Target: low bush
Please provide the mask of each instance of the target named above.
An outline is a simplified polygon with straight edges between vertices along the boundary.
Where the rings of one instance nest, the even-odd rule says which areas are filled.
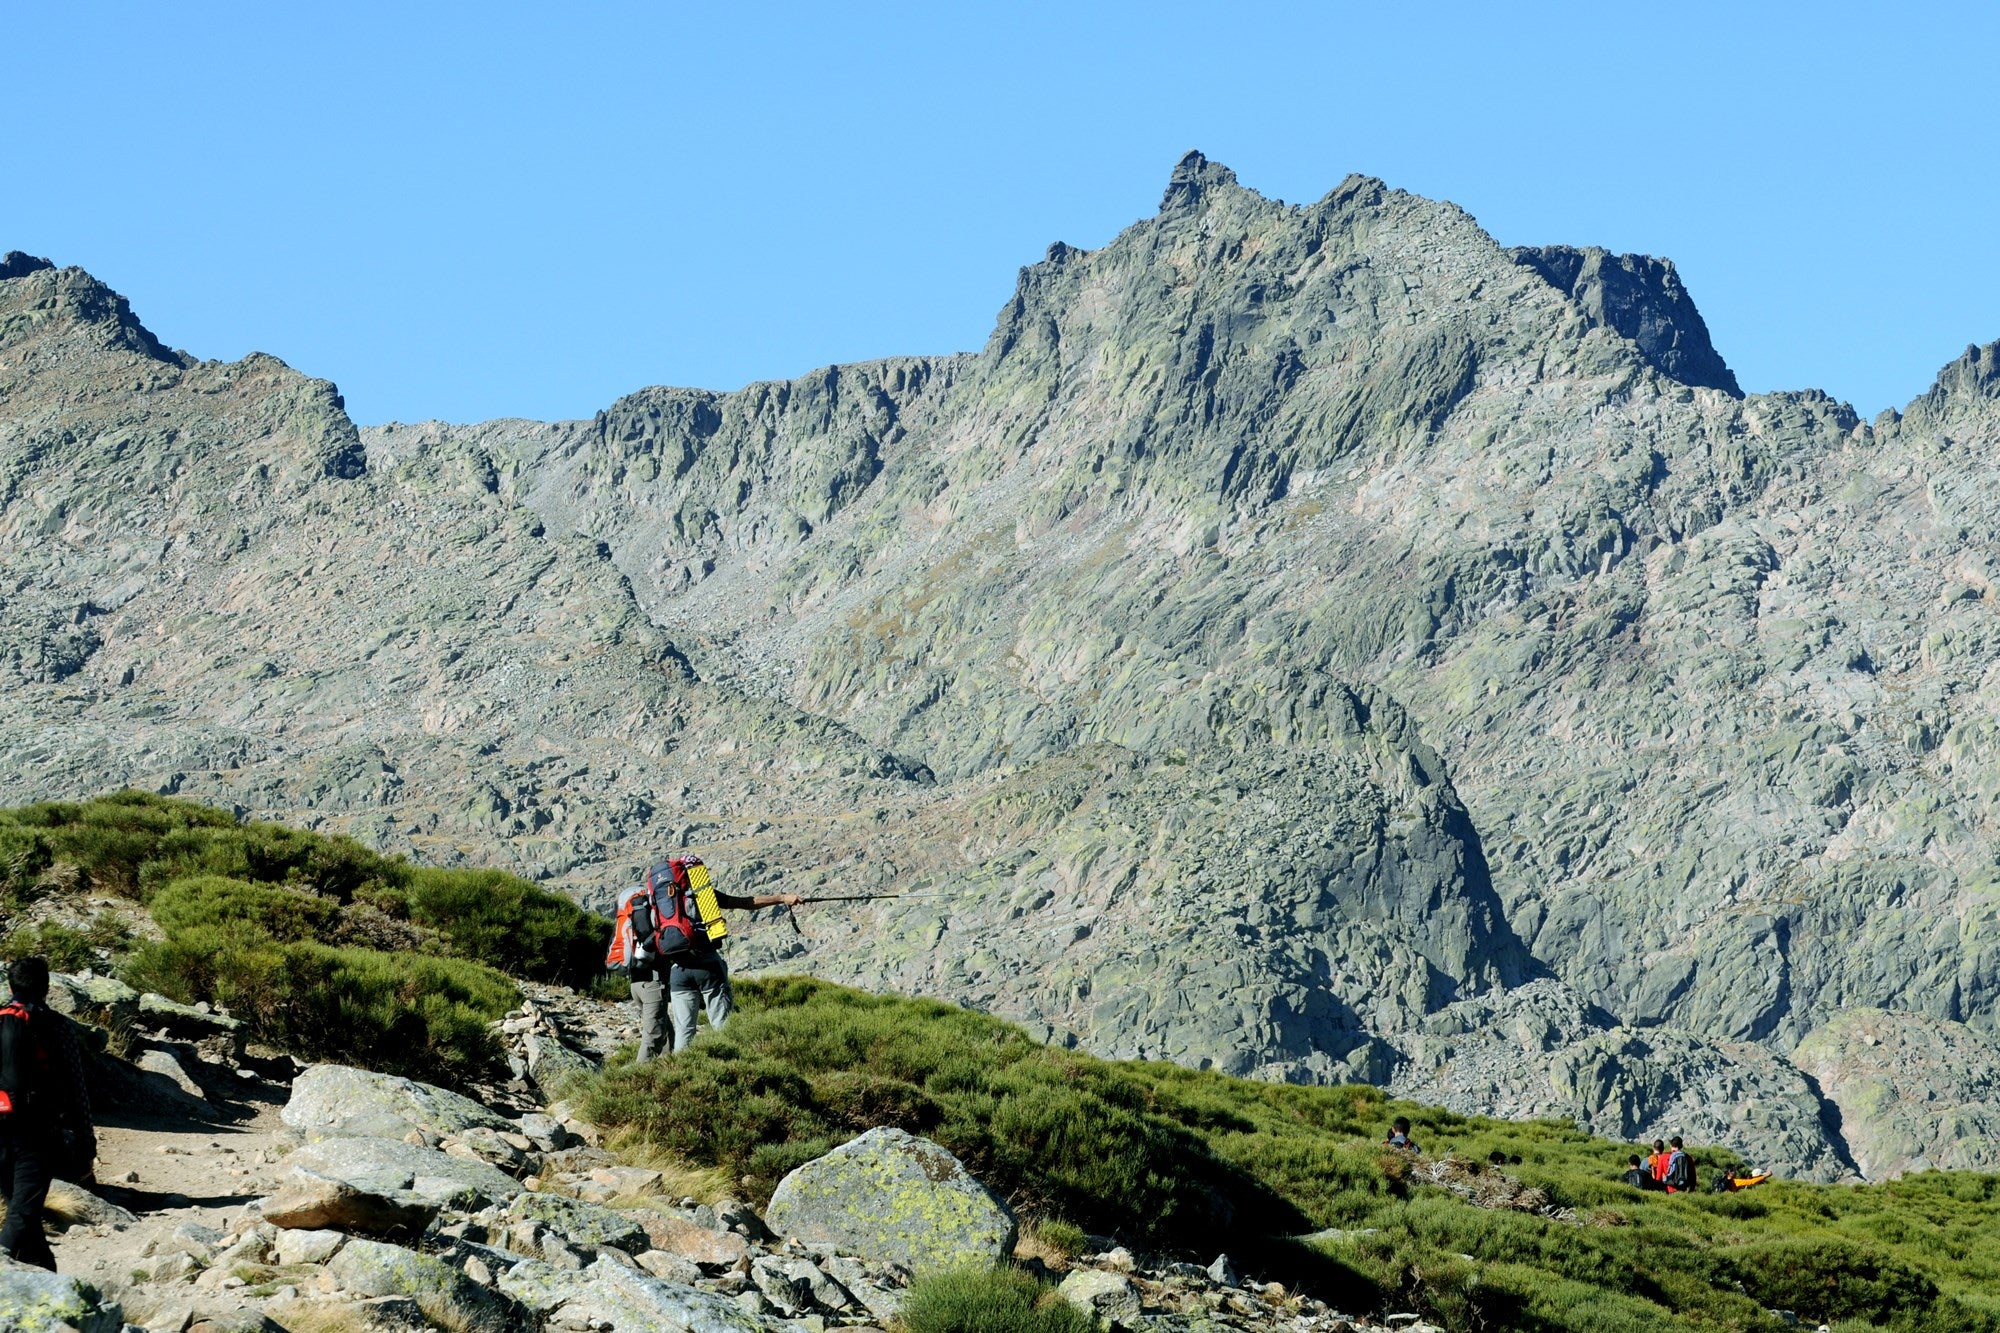
[[[1036,1044],[1011,1025],[947,1005],[874,996],[808,979],[740,982],[743,1009],[723,1032],[706,1037],[674,1058],[616,1069],[585,1093],[592,1117],[702,1166],[723,1166],[766,1196],[785,1172],[867,1128],[888,1124],[936,1138],[1025,1211],[1097,1230],[1119,1229],[1151,1242],[1188,1244],[1238,1219],[1257,1218],[1267,1230],[1304,1230],[1306,1218],[1287,1200],[1209,1149],[1202,1138],[1157,1108],[1153,1088],[1106,1062]]]
[[[487,1026],[519,1001],[518,991],[504,976],[480,964],[457,959],[323,945],[305,939],[277,940],[246,919],[196,925],[170,933],[167,940],[140,945],[124,969],[130,983],[186,1003],[206,1001],[224,1006],[264,1040],[309,1059],[347,1063],[449,1084],[495,1070],[500,1052]]]
[[[92,966],[97,960],[91,937],[84,932],[55,922],[43,922],[32,928],[18,928],[0,939],[0,959],[9,960],[28,955],[41,955],[53,970],[72,972]]]
[[[905,1333],[1096,1333],[1096,1320],[1019,1269],[970,1267],[922,1276],[913,1281],[903,1302],[900,1320]]]
[[[598,975],[611,924],[562,897],[502,871],[416,867],[400,857],[385,857],[348,838],[310,833],[274,824],[240,821],[229,813],[191,803],[131,791],[78,803],[48,803],[0,812],[0,900],[16,906],[66,882],[132,898],[157,909],[158,896],[172,886],[200,883],[202,891],[182,891],[168,910],[187,918],[256,907],[287,913],[287,921],[270,923],[274,937],[305,938],[288,933],[308,916],[320,939],[389,947],[391,933],[369,923],[383,919],[404,925],[398,943],[486,964],[510,975],[585,987]],[[257,896],[232,887],[229,907],[203,908],[195,898],[226,883],[284,892],[287,896]],[[301,902],[329,904],[317,916]]]

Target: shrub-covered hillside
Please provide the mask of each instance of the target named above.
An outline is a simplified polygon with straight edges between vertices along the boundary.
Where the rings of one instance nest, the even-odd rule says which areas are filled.
[[[113,895],[145,905],[162,938],[133,941],[104,919],[89,931],[47,923],[7,934],[0,952],[42,951],[60,968],[86,965],[96,944],[130,950],[119,969],[132,984],[184,1001],[222,1004],[264,1039],[301,1055],[450,1081],[488,1071],[498,1058],[486,1025],[519,1001],[513,977],[583,986],[599,970],[608,924],[568,900],[501,871],[432,869],[378,854],[351,840],[247,821],[198,804],[127,792],[80,803],[49,803],[0,812],[0,911],[10,918],[49,894]]]
[[[1162,1064],[1107,1061],[1038,1044],[1010,1024],[942,1004],[872,995],[802,978],[739,982],[743,1010],[728,1028],[673,1059],[609,1070],[585,1094],[590,1114],[625,1137],[696,1165],[720,1168],[767,1193],[785,1171],[872,1125],[896,1125],[943,1141],[1051,1236],[1103,1231],[1205,1261],[1224,1249],[1264,1275],[1314,1283],[1351,1307],[1422,1311],[1450,1329],[1762,1329],[1777,1326],[1767,1310],[1788,1308],[1805,1320],[1913,1330],[1996,1330],[2000,1319],[2000,1177],[1937,1173],[1865,1188],[1777,1183],[1735,1195],[1644,1195],[1617,1182],[1630,1147],[1591,1138],[1565,1123],[1495,1121],[1391,1101],[1374,1088],[1271,1085]],[[1395,1114],[1411,1116],[1422,1156],[1385,1152],[1379,1141]],[[1499,1174],[1480,1166],[1495,1149],[1523,1159]],[[1726,1159],[1697,1151],[1707,1174]],[[1307,1245],[1283,1238],[1333,1230]]]

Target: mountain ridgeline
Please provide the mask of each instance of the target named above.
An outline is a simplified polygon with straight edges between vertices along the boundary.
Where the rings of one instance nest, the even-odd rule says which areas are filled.
[[[1362,1079],[1468,1111],[1569,1116],[1611,1137],[1681,1131],[1813,1178],[2000,1163],[2000,682],[1996,612],[2000,350],[1973,348],[1904,412],[1866,423],[1822,392],[1743,395],[1669,262],[1568,246],[1503,249],[1460,209],[1353,176],[1307,207],[1267,200],[1195,153],[1176,167],[1159,211],[1093,252],[1052,245],[976,353],[853,364],[731,392],[645,388],[585,421],[354,426],[333,387],[260,355],[226,366],[167,350],[88,274],[10,255],[0,276],[0,802],[136,786],[221,802],[447,861],[499,861],[598,905],[663,847],[698,848],[734,887],[927,895],[743,925],[736,959],[986,1008],[1086,1049],[1308,1083]]]

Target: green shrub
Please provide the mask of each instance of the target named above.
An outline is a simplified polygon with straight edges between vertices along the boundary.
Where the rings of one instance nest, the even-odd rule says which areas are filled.
[[[612,1070],[585,1093],[590,1115],[602,1124],[621,1127],[696,1165],[723,1167],[767,1195],[785,1171],[866,1128],[889,1124],[936,1138],[1027,1212],[1063,1217],[1095,1230],[1123,1230],[1139,1240],[1192,1243],[1235,1218],[1255,1218],[1271,1230],[1304,1230],[1307,1219],[1285,1199],[1212,1152],[1199,1136],[1152,1107],[1152,1089],[1115,1065],[1033,1043],[1010,1024],[949,1006],[866,994],[815,981],[786,978],[738,985],[743,1008],[725,1031],[704,1038],[674,1058]]]
[[[1022,1271],[1010,1268],[964,1268],[920,1276],[910,1285],[902,1306],[901,1322],[907,1333],[1096,1333],[1095,1320]]]
[[[1051,1250],[1066,1260],[1075,1260],[1085,1252],[1087,1247],[1087,1233],[1080,1227],[1061,1219],[1046,1219],[1036,1223],[1034,1229],[1039,1240]]]
[[[272,942],[290,942],[324,939],[336,931],[342,914],[337,902],[292,889],[261,884],[210,874],[175,880],[155,894],[149,906],[154,921],[171,936],[199,928],[243,922]]]
[[[1766,1307],[1790,1309],[1815,1323],[1857,1318],[1884,1325],[1899,1313],[1923,1309],[1936,1303],[1940,1294],[1935,1283],[1918,1271],[1867,1246],[1830,1238],[1809,1240],[1787,1239],[1764,1241],[1742,1247],[1730,1256],[1732,1272],[1747,1293]]]
[[[22,956],[41,955],[55,971],[74,972],[94,965],[96,956],[91,939],[86,933],[57,923],[44,921],[33,929],[19,928],[0,938],[0,959],[11,960]]]
[[[398,892],[408,920],[437,931],[456,954],[481,961],[511,974],[584,988],[601,971],[610,925],[568,900],[509,874],[492,870],[451,870],[413,868]]]
[[[278,942],[247,921],[196,925],[136,949],[124,970],[128,982],[186,1003],[207,1001],[224,1006],[263,1039],[309,1059],[348,1063],[443,1083],[455,1083],[496,1069],[500,1055],[487,1025],[518,1002],[518,992],[506,978],[482,965],[451,958],[327,946],[303,940]]]
[[[354,840],[237,819],[225,811],[143,793],[123,792],[81,803],[49,803],[0,812],[0,899],[16,905],[44,891],[46,879],[67,867],[92,886],[154,905],[175,886],[199,880],[202,890],[182,890],[165,910],[185,921],[244,911],[281,911],[288,919],[269,923],[275,938],[366,939],[370,911],[407,924],[439,952],[486,964],[508,974],[584,987],[598,974],[611,924],[558,895],[502,871],[425,869],[372,851]],[[205,908],[192,899],[210,890],[228,895],[228,903]],[[268,890],[262,896],[226,884]]]

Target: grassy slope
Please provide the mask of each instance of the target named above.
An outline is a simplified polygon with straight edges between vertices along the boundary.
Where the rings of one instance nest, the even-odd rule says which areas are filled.
[[[1866,1188],[1779,1183],[1738,1195],[1644,1196],[1616,1181],[1629,1147],[1594,1139],[1565,1123],[1496,1121],[1391,1101],[1374,1088],[1277,1086],[1151,1063],[1106,1061],[1037,1044],[1007,1023],[937,1003],[870,995],[807,979],[741,982],[738,1020],[674,1060],[611,1070],[585,1094],[593,1114],[628,1137],[770,1189],[782,1173],[868,1126],[892,1123],[942,1140],[1025,1212],[1207,1259],[1224,1249],[1265,1272],[1313,1282],[1352,1305],[1423,1310],[1455,1329],[1493,1327],[1585,1330],[1772,1327],[1766,1308],[1909,1329],[1995,1330],[2000,1309],[2000,1178],[1944,1172]],[[1389,1118],[1409,1114],[1428,1158],[1456,1154],[1478,1163],[1497,1147],[1525,1159],[1509,1172],[1576,1220],[1480,1207],[1417,1179],[1407,1161],[1378,1147]],[[1270,1238],[1325,1228],[1360,1232],[1307,1248]]]
[[[9,915],[48,893],[84,891],[121,896],[146,905],[165,938],[139,944],[122,963],[127,981],[180,1000],[221,1002],[266,1040],[306,1056],[451,1081],[493,1070],[498,1054],[486,1025],[519,1001],[513,976],[583,986],[599,971],[608,925],[562,897],[498,871],[430,869],[380,855],[350,840],[237,820],[225,812],[135,792],[78,803],[51,803],[0,812],[0,909]],[[93,945],[119,948],[132,943],[105,924],[85,931],[46,925],[0,940],[0,953],[44,952],[57,967],[76,968],[94,961]]]

